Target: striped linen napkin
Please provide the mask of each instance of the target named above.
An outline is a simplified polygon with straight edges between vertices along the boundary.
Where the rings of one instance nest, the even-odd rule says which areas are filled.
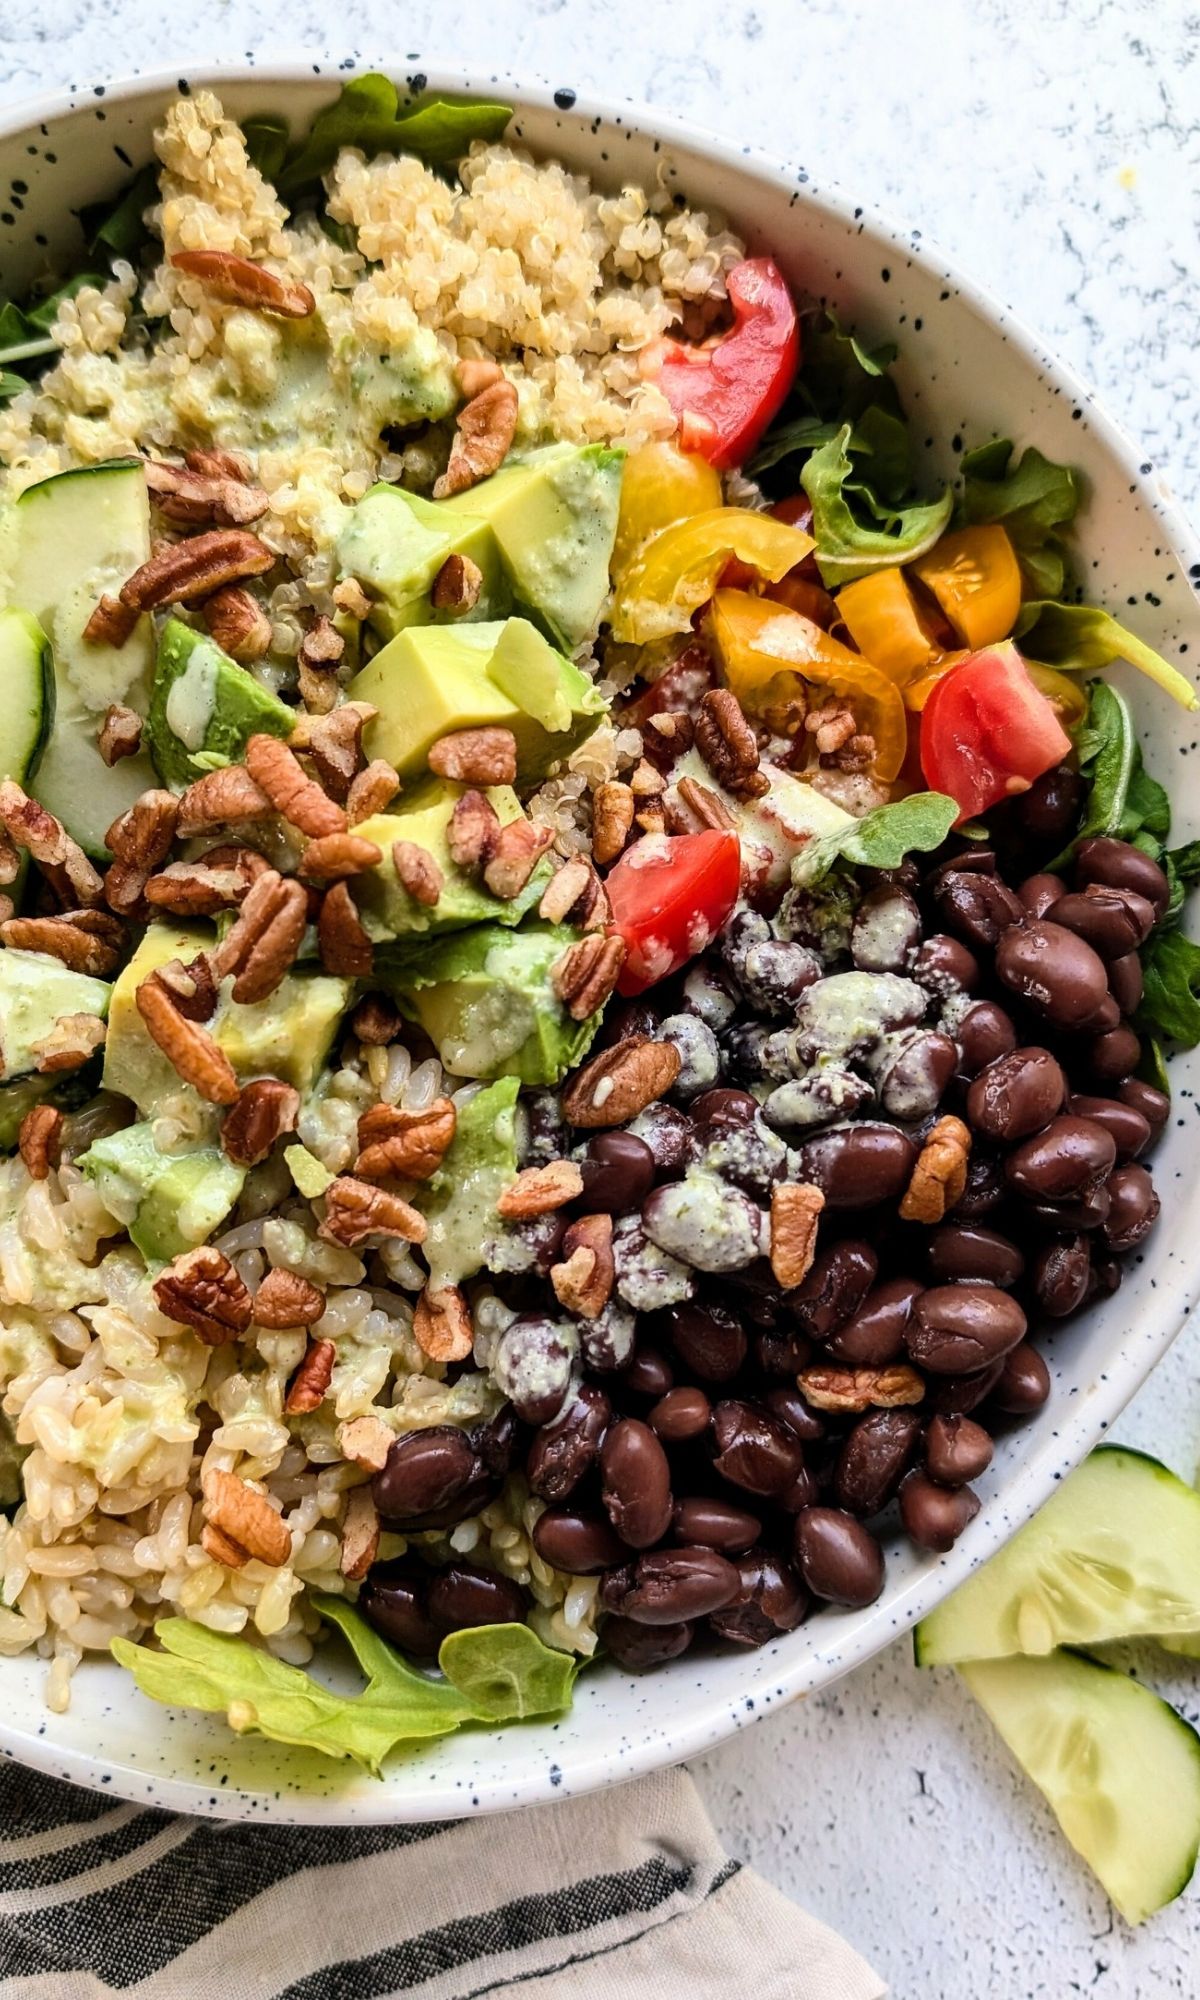
[[[880,2000],[887,1988],[848,1944],[723,1853],[690,1778],[676,1770],[601,1794],[504,1817],[414,1826],[285,1827],[180,1817],[83,1791],[11,1764],[0,1771],[0,1994],[12,2000],[366,2000],[477,2000],[513,1989],[529,2000],[587,1993],[587,2000],[723,2000],[742,1992],[758,2000]]]

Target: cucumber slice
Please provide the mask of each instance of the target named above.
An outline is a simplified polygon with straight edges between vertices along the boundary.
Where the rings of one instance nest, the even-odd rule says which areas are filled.
[[[157,786],[157,776],[149,756],[143,752],[108,767],[98,751],[99,718],[75,702],[60,677],[55,727],[30,789],[39,802],[62,822],[68,833],[96,860],[107,861],[109,855],[105,840],[107,829],[146,791]]]
[[[0,682],[5,694],[0,710],[0,778],[12,778],[24,785],[37,769],[53,722],[55,709],[55,684],[49,643],[37,620],[25,611],[14,609],[0,613]]]
[[[1068,1650],[1044,1658],[980,1661],[962,1667],[963,1678],[1026,1773],[1044,1794],[1071,1845],[1086,1861],[1125,1920],[1136,1925],[1178,1896],[1191,1878],[1200,1845],[1200,1736],[1165,1701],[1121,1672]]]
[[[1105,1445],[1096,1450],[1013,1540],[915,1629],[914,1641],[917,1664],[927,1666],[1021,1654],[1048,1654],[1059,1644],[1091,1645],[1138,1635],[1184,1634],[1200,1629],[1200,1495],[1156,1460],[1125,1448]]]

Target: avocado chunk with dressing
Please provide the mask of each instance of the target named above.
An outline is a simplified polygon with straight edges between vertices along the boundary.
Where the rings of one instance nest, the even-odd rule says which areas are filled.
[[[497,1201],[518,1172],[516,1106],[520,1084],[517,1076],[508,1076],[481,1088],[459,1105],[454,1139],[434,1177],[417,1192],[416,1201],[427,1221],[428,1232],[421,1250],[430,1271],[429,1284],[435,1289],[464,1282],[483,1267],[485,1242],[498,1228]]]
[[[152,754],[159,776],[166,785],[180,791],[213,768],[240,761],[252,734],[267,734],[286,739],[295,727],[295,714],[206,635],[172,617],[164,627],[158,650],[149,721]]]
[[[385,966],[376,970],[403,1013],[423,1028],[435,1045],[444,1066],[452,1075],[483,1079],[513,1077],[530,1086],[553,1086],[582,1058],[600,1023],[599,1011],[581,1023],[572,1019],[552,985],[552,968],[580,933],[567,928],[532,922],[512,931],[489,923],[431,945],[420,957],[390,973]]]
[[[0,950],[0,1084],[37,1070],[40,1045],[51,1035],[59,1018],[80,1013],[102,1021],[108,1016],[111,991],[109,983],[69,969],[60,960],[49,955],[5,947]]]
[[[405,812],[379,814],[355,827],[356,834],[380,847],[382,860],[352,880],[351,886],[369,933],[386,951],[386,941],[411,939],[489,921],[513,926],[538,902],[551,872],[550,862],[543,857],[518,896],[506,902],[490,893],[480,876],[470,875],[453,861],[447,837],[455,806],[469,787],[449,780],[433,780],[414,794]],[[442,884],[436,904],[423,905],[404,886],[396,872],[393,847],[402,840],[423,849],[436,868]],[[525,816],[514,791],[508,786],[493,786],[484,791],[502,826]]]
[[[605,711],[604,699],[588,676],[550,646],[528,621],[514,617],[505,621],[407,628],[390,641],[349,685],[350,698],[372,704],[379,712],[365,732],[368,755],[387,759],[404,779],[425,771],[430,748],[441,736],[469,728],[497,725],[510,729],[516,739],[519,782],[536,781],[592,733]]]
[[[495,621],[506,617],[512,609],[512,590],[490,524],[390,484],[377,484],[349,511],[337,542],[339,575],[356,579],[373,600],[369,623],[387,639],[410,625]],[[438,573],[452,553],[468,558],[481,573],[481,589],[476,603],[467,610],[438,609],[430,598]]]
[[[110,1212],[127,1227],[130,1237],[149,1264],[162,1263],[208,1240],[229,1214],[240,1195],[246,1170],[234,1164],[214,1145],[177,1152],[161,1153],[155,1144],[151,1124],[143,1121],[98,1139],[78,1162],[92,1180]]]
[[[610,564],[616,531],[625,453],[619,446],[555,444],[505,466],[487,480],[439,504],[447,510],[485,521],[493,529],[517,604],[557,644],[572,652],[596,632],[610,588]]]

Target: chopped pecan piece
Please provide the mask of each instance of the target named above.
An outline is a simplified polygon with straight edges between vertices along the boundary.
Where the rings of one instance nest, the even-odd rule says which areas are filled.
[[[418,843],[398,839],[392,845],[392,857],[397,879],[414,900],[424,907],[434,908],[440,898],[444,884],[441,869],[435,857]]]
[[[201,1022],[210,1020],[216,1008],[218,995],[216,979],[210,959],[206,953],[199,953],[185,964],[179,958],[168,961],[158,968],[158,976],[179,1013],[187,1020]]]
[[[602,866],[616,860],[623,850],[633,824],[635,801],[630,787],[618,781],[608,781],[597,787],[593,797],[592,849],[595,861]]]
[[[424,1241],[427,1231],[425,1218],[402,1198],[365,1181],[348,1176],[339,1176],[330,1185],[325,1194],[325,1213],[318,1232],[323,1238],[352,1248],[374,1235],[393,1237],[417,1244]]]
[[[669,711],[646,718],[643,737],[646,754],[653,759],[665,770],[692,747],[694,729],[691,716],[683,712]]]
[[[53,956],[73,971],[104,979],[114,974],[121,960],[124,934],[116,919],[100,911],[81,910],[46,917],[12,918],[0,923],[0,938],[6,946]]]
[[[454,614],[464,614],[474,608],[479,601],[483,584],[483,572],[469,556],[456,552],[448,556],[435,576],[431,590],[431,603],[434,608]]]
[[[211,1559],[230,1569],[242,1569],[250,1559],[248,1552],[221,1529],[207,1521],[201,1529],[200,1546]]]
[[[636,824],[642,834],[665,835],[667,823],[665,810],[660,802],[654,801],[636,812]]]
[[[293,1086],[279,1079],[264,1077],[247,1083],[223,1120],[220,1137],[222,1150],[237,1165],[252,1167],[266,1158],[280,1137],[295,1130],[300,1108],[299,1094]]]
[[[326,835],[310,843],[306,849],[299,865],[298,872],[303,879],[322,885],[359,874],[382,861],[382,852],[374,843],[351,832]]]
[[[234,973],[233,1000],[249,1005],[264,1000],[277,989],[296,958],[307,923],[307,898],[301,885],[269,869],[257,878],[246,896],[238,918],[212,956],[218,980]]]
[[[344,654],[345,641],[328,616],[321,614],[315,620],[301,642],[298,658],[299,686],[304,705],[314,714],[326,715],[333,709],[337,698],[336,669]]]
[[[282,1268],[269,1270],[254,1296],[253,1322],[267,1330],[280,1331],[313,1326],[323,1316],[326,1303],[324,1295],[315,1285],[301,1275]]]
[[[340,580],[334,587],[331,594],[335,605],[349,616],[359,621],[365,620],[371,611],[372,601],[357,578],[349,576]]]
[[[232,1473],[213,1470],[205,1478],[203,1507],[208,1522],[251,1557],[273,1567],[281,1567],[291,1556],[292,1537],[282,1518],[265,1495]]]
[[[681,1066],[680,1054],[673,1044],[632,1036],[603,1051],[578,1071],[561,1095],[561,1108],[569,1123],[577,1128],[596,1129],[624,1125],[673,1087]]]
[[[418,1345],[429,1358],[440,1363],[456,1363],[467,1359],[473,1348],[473,1328],[465,1299],[458,1286],[448,1286],[436,1290],[427,1284],[419,1297],[414,1314],[413,1329]]]
[[[102,759],[110,768],[123,759],[136,754],[141,746],[143,720],[134,710],[119,704],[111,704],[105,712],[97,741]]]
[[[213,640],[236,661],[247,664],[263,658],[272,644],[272,625],[264,608],[248,590],[238,585],[229,585],[205,599],[200,608],[204,623]]]
[[[831,700],[808,712],[804,720],[805,732],[814,737],[818,752],[823,756],[833,756],[856,734],[856,723],[852,712],[846,705]]]
[[[73,1071],[83,1066],[104,1042],[106,1035],[106,1024],[93,1015],[78,1013],[59,1017],[45,1037],[32,1046],[37,1071],[45,1075]]]
[[[503,1190],[496,1203],[497,1211],[506,1220],[522,1220],[555,1211],[579,1197],[583,1191],[583,1177],[579,1166],[566,1160],[556,1160],[544,1166],[524,1168],[507,1188]]]
[[[227,1057],[201,1025],[185,1017],[176,1006],[168,986],[158,973],[151,973],[137,988],[135,998],[137,1009],[151,1036],[185,1082],[191,1084],[206,1101],[225,1105],[234,1104],[239,1094],[239,1085]]]
[[[499,828],[484,866],[483,874],[485,885],[492,894],[505,901],[513,900],[527,885],[540,859],[553,842],[552,828],[526,819],[515,819]]]
[[[940,1223],[946,1213],[961,1197],[965,1189],[971,1146],[970,1129],[954,1115],[938,1118],[924,1141],[909,1184],[900,1204],[899,1213],[903,1220],[931,1226]]]
[[[631,774],[629,780],[630,788],[637,800],[658,799],[666,789],[666,779],[647,759],[642,758]]]
[[[771,1192],[770,1226],[770,1261],[773,1274],[782,1288],[788,1290],[800,1284],[808,1274],[814,1260],[819,1218],[826,1204],[823,1192],[812,1183],[776,1183]]]
[[[172,265],[186,275],[196,278],[209,291],[226,303],[289,318],[307,318],[315,312],[315,299],[310,289],[303,284],[281,278],[261,264],[228,251],[196,249],[173,252],[170,258]]]
[[[403,1026],[402,1018],[392,1002],[382,994],[367,994],[358,1003],[350,1017],[349,1027],[359,1042],[367,1046],[386,1046],[397,1038]]]
[[[139,613],[164,604],[196,601],[231,583],[267,572],[276,560],[274,553],[247,530],[215,529],[176,543],[157,545],[148,560],[121,586],[120,602],[128,608]]]
[[[226,825],[269,818],[274,810],[271,800],[242,765],[232,765],[203,775],[189,786],[178,801],[177,835],[181,839],[190,838]]]
[[[153,1289],[160,1312],[173,1321],[192,1328],[208,1346],[223,1345],[246,1332],[252,1320],[252,1300],[249,1291],[230,1260],[211,1243],[176,1256],[154,1281]]]
[[[424,1109],[410,1110],[381,1103],[371,1107],[358,1120],[359,1155],[353,1171],[368,1181],[390,1178],[428,1180],[435,1173],[455,1135],[456,1113],[452,1101],[440,1096]]]
[[[343,1424],[338,1433],[337,1442],[343,1458],[373,1473],[383,1469],[396,1435],[379,1417],[364,1415]]]
[[[317,927],[320,957],[326,971],[336,976],[347,978],[368,978],[372,972],[374,956],[371,941],[361,922],[356,906],[346,884],[340,881],[327,891],[321,903]]]
[[[430,748],[427,761],[430,770],[439,776],[477,786],[513,785],[517,772],[517,745],[512,731],[498,726],[483,726],[454,732],[438,739]]]
[[[736,827],[735,819],[717,793],[693,778],[684,776],[679,782],[676,789],[679,800],[693,816],[700,829],[730,830]]]
[[[252,778],[283,817],[311,839],[348,830],[344,809],[331,800],[319,784],[307,777],[292,750],[278,738],[263,734],[251,736],[246,747],[246,766]]]
[[[347,817],[352,827],[386,809],[400,789],[400,780],[394,768],[383,759],[374,759],[352,779],[346,797]]]
[[[105,842],[116,858],[105,877],[104,894],[110,909],[122,917],[138,913],[149,877],[170,851],[178,825],[178,802],[172,793],[162,789],[147,791],[108,828]]]
[[[153,909],[164,909],[181,916],[212,915],[243,903],[253,885],[270,868],[266,858],[255,849],[232,845],[211,849],[196,861],[172,863],[145,883],[143,893],[146,903]]]
[[[328,1390],[336,1357],[336,1347],[332,1340],[322,1339],[311,1342],[301,1363],[288,1385],[283,1406],[285,1415],[306,1414],[320,1407]]]
[[[483,866],[493,852],[501,830],[498,815],[488,799],[478,790],[469,790],[459,798],[453,809],[447,833],[448,848],[452,859],[459,867],[470,870]]]
[[[102,900],[103,880],[82,850],[53,815],[26,794],[14,780],[6,779],[0,782],[0,823],[12,844],[28,852],[40,868],[62,903],[71,906],[93,907]]]
[[[759,747],[754,731],[747,721],[736,696],[727,688],[712,689],[702,698],[695,723],[695,743],[704,761],[720,785],[736,797],[746,799],[762,796],[769,788],[769,780],[759,769]]]
[[[602,1007],[615,988],[626,953],[625,940],[617,935],[606,937],[599,933],[591,933],[569,947],[554,965],[551,975],[551,983],[573,1019],[582,1022]]]
[[[562,1260],[550,1270],[551,1283],[561,1306],[583,1318],[594,1319],[603,1311],[611,1295],[616,1276],[612,1244],[613,1229],[611,1215],[604,1213],[585,1215],[568,1226],[561,1245]]]
[[[217,447],[194,447],[184,451],[184,465],[190,470],[208,477],[236,480],[244,484],[253,483],[253,469],[250,460],[236,451]]]
[[[267,493],[240,480],[155,461],[146,461],[146,484],[160,513],[174,523],[187,526],[243,527],[260,518],[269,505]]]
[[[21,1158],[32,1179],[36,1181],[46,1180],[52,1168],[59,1166],[64,1115],[56,1108],[42,1102],[34,1106],[20,1122],[18,1145]]]
[[[584,856],[574,856],[558,869],[545,890],[538,907],[539,916],[545,921],[556,924],[568,921],[587,931],[604,931],[611,920],[611,909],[607,894],[592,862]]]
[[[462,396],[469,401],[504,379],[503,372],[498,363],[490,359],[461,358],[458,362],[456,371],[458,384]]]
[[[331,798],[344,803],[362,760],[362,739],[364,728],[379,713],[373,705],[361,702],[343,702],[326,715],[299,715],[289,741],[290,749],[311,756],[322,785]]]
[[[858,1413],[870,1408],[891,1408],[920,1403],[925,1398],[926,1386],[920,1374],[908,1364],[893,1364],[879,1368],[851,1369],[820,1365],[801,1370],[797,1377],[797,1384],[805,1398],[814,1408],[847,1413]]]
[[[100,597],[83,629],[82,637],[87,644],[104,644],[119,649],[125,645],[137,624],[140,614],[138,610],[125,604],[118,598],[106,593]]]
[[[379,1515],[369,1486],[365,1485],[351,1490],[347,1497],[342,1526],[342,1540],[339,1565],[342,1574],[350,1581],[362,1580],[376,1559],[380,1538]]]
[[[446,471],[435,483],[432,493],[435,499],[445,498],[474,486],[497,470],[506,456],[515,433],[518,410],[516,387],[503,378],[480,392],[461,408],[456,418],[456,430]]]
[[[20,855],[16,846],[5,833],[0,832],[0,884],[9,885],[15,882],[21,867]]]

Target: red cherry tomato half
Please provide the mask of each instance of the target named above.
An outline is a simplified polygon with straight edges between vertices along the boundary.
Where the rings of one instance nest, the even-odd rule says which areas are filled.
[[[783,277],[771,258],[744,260],[729,272],[727,287],[735,322],[728,332],[711,342],[696,346],[669,339],[661,342],[659,383],[678,420],[683,448],[697,452],[717,468],[725,471],[743,463],[782,404],[799,362],[799,334],[795,308]]]
[[[604,880],[613,913],[612,930],[623,937],[628,951],[617,989],[622,996],[633,997],[677,971],[710,943],[738,901],[740,878],[740,843],[734,830],[711,830],[677,836],[647,835],[633,843]]]
[[[1023,790],[1067,755],[1072,747],[1051,704],[1034,685],[1015,647],[1010,644],[976,653],[951,670],[935,686],[922,714],[920,741],[921,769],[929,786],[954,798],[960,807],[960,824]]]

